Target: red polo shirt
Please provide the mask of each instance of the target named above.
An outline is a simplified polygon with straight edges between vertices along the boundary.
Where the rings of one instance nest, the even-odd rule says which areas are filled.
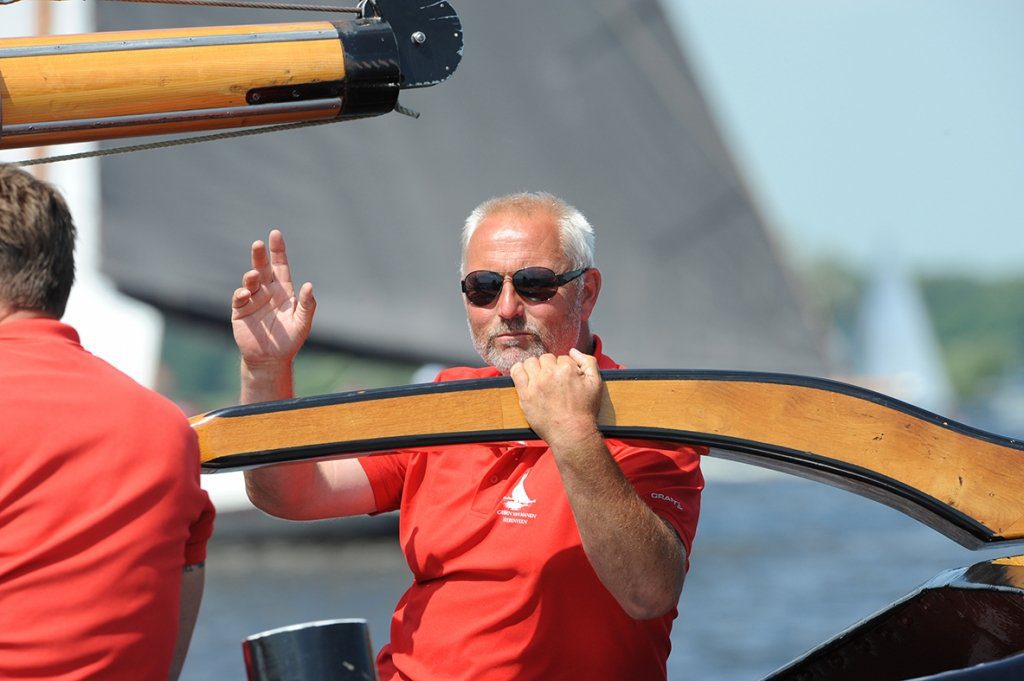
[[[544,441],[460,445],[360,459],[372,485],[379,511],[400,509],[400,540],[415,581],[398,603],[391,625],[391,640],[378,657],[382,681],[394,679],[469,681],[586,679],[590,681],[665,678],[674,610],[659,618],[641,621],[630,618],[599,580],[586,557],[555,461]],[[642,499],[677,531],[689,554],[697,523],[703,479],[698,465],[701,448],[608,439],[609,450]],[[480,369],[458,368],[442,371],[437,381],[499,376],[499,371],[489,367]],[[601,370],[622,368],[601,353],[599,342],[595,353]]]
[[[74,329],[53,319],[27,319],[0,324],[0,595],[0,679],[166,679],[177,634],[180,586],[184,565],[203,562],[214,510],[199,483],[199,459],[195,436],[179,408],[166,399],[142,387],[81,347]]]

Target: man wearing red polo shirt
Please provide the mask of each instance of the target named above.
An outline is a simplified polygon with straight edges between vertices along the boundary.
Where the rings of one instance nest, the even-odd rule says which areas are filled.
[[[168,400],[144,388],[81,347],[76,330],[61,322],[74,277],[75,226],[62,197],[52,188],[13,166],[0,165],[0,506],[0,679],[130,679],[161,680],[177,678],[187,651],[203,590],[206,544],[212,530],[213,507],[200,485],[197,440],[182,412]]]
[[[593,230],[581,213],[548,193],[502,196],[481,205],[468,218],[463,232],[462,289],[473,342],[488,367],[446,369],[437,381],[511,375],[526,418],[541,440],[452,446],[339,461],[291,464],[246,472],[250,499],[268,513],[291,519],[310,519],[400,510],[400,539],[415,580],[396,607],[389,640],[378,656],[381,679],[494,679],[664,679],[669,637],[697,523],[700,491],[699,449],[603,438],[595,426],[603,388],[599,370],[619,368],[588,328],[601,287],[601,275],[593,263]],[[233,296],[233,330],[242,355],[242,402],[290,398],[292,360],[308,334],[315,307],[311,284],[293,290],[282,234],[274,230],[266,244],[253,243],[252,267]]]

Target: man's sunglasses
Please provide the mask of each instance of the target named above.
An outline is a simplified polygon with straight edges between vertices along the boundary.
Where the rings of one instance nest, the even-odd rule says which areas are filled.
[[[511,275],[512,284],[516,292],[525,299],[534,302],[546,301],[552,298],[560,287],[576,279],[590,268],[582,268],[559,274],[545,267],[528,267],[517,271]],[[486,306],[493,302],[500,294],[506,277],[501,274],[493,271],[478,270],[470,273],[461,281],[461,289],[470,303],[475,306]]]

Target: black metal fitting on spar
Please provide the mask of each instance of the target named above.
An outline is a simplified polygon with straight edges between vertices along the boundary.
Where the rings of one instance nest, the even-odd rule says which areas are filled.
[[[346,78],[342,81],[336,81],[253,89],[247,95],[247,101],[254,105],[341,96],[343,103],[339,118],[353,118],[377,115],[394,109],[400,89],[419,88],[441,83],[451,76],[461,59],[463,42],[461,24],[451,5],[443,1],[421,7],[397,0],[374,0],[363,5],[363,16],[354,22],[335,23],[345,54]]]
[[[379,115],[395,110],[400,90],[431,86],[450,78],[461,60],[463,41],[461,22],[447,0],[424,5],[403,0],[367,0],[359,6],[360,16],[352,22],[313,22],[136,31],[27,38],[0,38],[0,149],[312,121],[343,120]]]

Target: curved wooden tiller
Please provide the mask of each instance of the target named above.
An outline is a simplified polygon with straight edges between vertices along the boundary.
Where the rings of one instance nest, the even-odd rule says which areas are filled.
[[[874,392],[830,380],[782,374],[721,371],[632,370],[603,372],[607,389],[598,424],[606,436],[704,444],[713,448],[712,455],[786,472],[839,487],[889,505],[921,521],[970,549],[1024,540],[1024,443],[981,431]],[[498,441],[536,438],[523,417],[511,379],[495,378],[343,393],[225,408],[194,417],[204,471],[210,472],[321,458],[339,458],[372,452],[454,443]]]

